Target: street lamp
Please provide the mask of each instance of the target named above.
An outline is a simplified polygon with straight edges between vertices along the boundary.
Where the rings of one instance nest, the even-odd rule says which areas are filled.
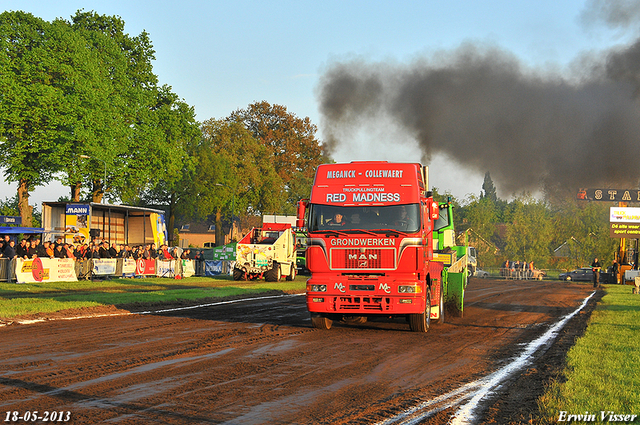
[[[214,185],[216,186],[225,187],[232,191],[233,196],[232,199],[232,214],[231,218],[230,235],[230,242],[231,242],[233,234],[234,217],[235,213],[235,190],[228,186],[228,185],[221,183],[215,183]]]
[[[107,174],[107,164],[105,160],[99,158],[95,158],[87,155],[82,154],[77,156],[81,157],[79,158],[88,159],[92,159],[100,161],[104,163],[104,171],[103,190],[103,194],[102,203],[105,203],[106,188]]]

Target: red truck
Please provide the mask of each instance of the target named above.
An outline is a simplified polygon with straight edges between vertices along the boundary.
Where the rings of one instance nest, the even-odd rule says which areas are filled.
[[[306,299],[313,327],[321,329],[330,329],[334,320],[362,323],[372,316],[406,317],[412,331],[425,332],[429,329],[431,320],[444,321],[446,296],[451,298],[453,305],[462,309],[463,287],[455,289],[458,285],[449,285],[449,271],[466,275],[466,270],[458,270],[455,251],[441,245],[434,260],[434,226],[442,208],[433,198],[428,189],[428,168],[416,163],[393,163],[376,161],[320,165],[317,170],[310,199],[298,202],[298,227],[306,227],[309,236],[306,257],[307,266],[312,274],[306,285]],[[449,221],[452,214],[443,214]],[[442,227],[452,224],[446,221]]]

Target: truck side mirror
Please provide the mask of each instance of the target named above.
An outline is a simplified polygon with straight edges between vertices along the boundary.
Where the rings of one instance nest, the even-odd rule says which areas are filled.
[[[299,200],[297,206],[297,212],[296,227],[301,228],[305,227],[304,219],[306,213],[306,209],[308,205],[308,200]]]

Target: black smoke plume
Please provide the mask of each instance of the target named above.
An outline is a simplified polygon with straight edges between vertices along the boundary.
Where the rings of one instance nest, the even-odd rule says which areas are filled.
[[[495,47],[467,44],[454,51],[408,64],[371,62],[358,59],[331,64],[322,76],[318,90],[325,146],[330,152],[362,130],[381,133],[380,123],[391,122],[404,133],[418,142],[421,152],[412,159],[429,163],[433,154],[442,153],[457,161],[461,167],[470,168],[484,174],[488,170],[501,190],[509,193],[540,189],[547,185],[570,187],[637,187],[640,173],[640,40],[632,45],[588,58],[584,57],[574,65],[570,76],[529,69],[512,55]]]

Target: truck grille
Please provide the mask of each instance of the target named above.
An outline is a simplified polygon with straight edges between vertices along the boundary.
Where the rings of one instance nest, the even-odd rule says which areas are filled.
[[[396,268],[396,252],[395,248],[364,249],[357,248],[333,248],[331,251],[331,268],[334,270],[347,270],[370,269],[381,269],[392,270]]]
[[[382,297],[358,297],[343,296],[334,298],[335,304],[335,311],[354,311],[358,310],[379,311],[387,311],[391,310],[390,298]]]
[[[349,285],[350,292],[351,291],[374,291],[375,289],[375,285]]]

